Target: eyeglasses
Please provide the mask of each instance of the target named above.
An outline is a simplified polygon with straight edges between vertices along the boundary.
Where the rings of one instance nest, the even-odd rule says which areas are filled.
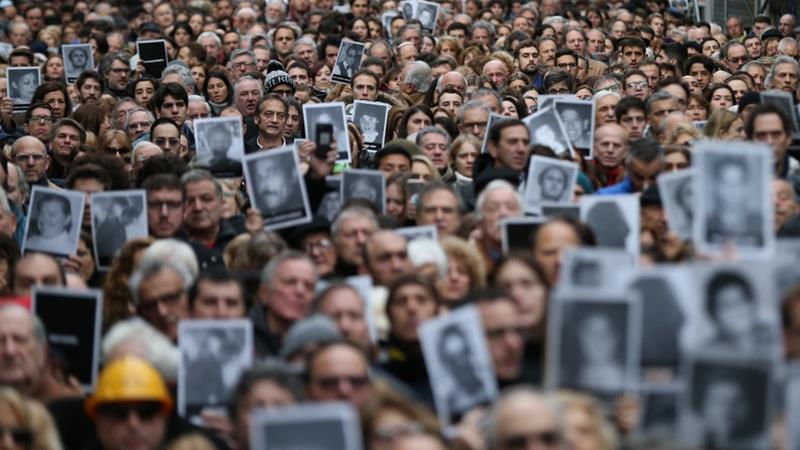
[[[342,382],[346,382],[354,388],[362,388],[368,383],[368,376],[332,376],[330,377],[322,377],[317,380],[317,384],[325,390],[330,390],[338,388]]]
[[[332,246],[332,242],[328,239],[323,239],[317,242],[311,242],[303,246],[303,250],[307,253],[311,253],[315,250],[324,250]]]
[[[111,68],[110,71],[116,74],[128,74],[130,73],[130,69],[126,68]]]
[[[648,86],[648,82],[646,81],[639,81],[637,82],[630,82],[626,83],[626,87],[629,89],[643,89]]]
[[[162,406],[158,403],[150,402],[135,404],[105,404],[98,406],[98,413],[103,416],[119,422],[127,420],[132,412],[142,421],[150,421],[162,413]]]
[[[13,158],[19,163],[23,163],[32,160],[35,162],[40,162],[44,160],[46,156],[45,154],[18,154]]]
[[[47,123],[53,123],[53,118],[50,116],[44,116],[32,115],[30,118],[29,122],[34,123],[38,122]]]
[[[256,65],[254,64],[256,63],[248,62],[237,62],[239,63],[234,63],[232,64],[233,68],[239,69],[248,67]]]
[[[150,127],[153,123],[148,121],[147,122],[133,123],[129,123],[127,127],[128,130],[142,129],[146,129]]]
[[[0,436],[6,437],[6,436],[10,435],[13,441],[17,444],[27,446],[31,445],[33,442],[33,435],[32,431],[26,428],[14,427],[0,427]]]
[[[554,446],[558,443],[559,438],[557,432],[553,431],[546,431],[539,433],[534,433],[527,435],[513,435],[502,440],[504,448],[511,450],[524,449],[529,448],[529,443],[534,441],[549,447]]]
[[[482,130],[486,128],[487,124],[486,122],[465,122],[462,126],[466,129],[473,129],[477,128]]]
[[[147,204],[148,209],[156,211],[161,210],[165,208],[168,210],[176,210],[182,207],[183,203],[182,201],[148,201],[148,206]]]

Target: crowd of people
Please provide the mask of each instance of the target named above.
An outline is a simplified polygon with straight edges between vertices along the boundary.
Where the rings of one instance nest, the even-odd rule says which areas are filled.
[[[0,447],[18,449],[249,449],[254,412],[313,402],[343,401],[358,411],[364,450],[468,450],[678,448],[679,429],[697,431],[696,449],[800,449],[800,415],[782,417],[781,383],[777,383],[773,402],[747,390],[756,378],[697,371],[687,380],[675,372],[665,378],[674,398],[658,420],[647,417],[660,405],[638,389],[640,382],[656,386],[664,376],[630,381],[626,360],[648,364],[674,369],[684,354],[682,312],[650,313],[561,313],[566,339],[579,349],[554,380],[554,303],[571,283],[562,271],[567,252],[618,236],[623,249],[637,241],[634,266],[679,268],[737,263],[737,246],[800,236],[800,165],[792,152],[800,99],[800,27],[788,11],[710,24],[666,1],[436,0],[439,9],[395,0],[60,1],[43,3],[0,0],[0,96],[0,292],[6,299],[0,307]],[[691,169],[697,142],[707,139],[771,150],[769,187],[755,203],[771,205],[769,235],[733,243],[725,232],[714,238],[727,247],[723,256],[700,253],[691,241],[695,197],[685,188],[676,195],[684,218],[667,220],[657,178]],[[706,337],[706,349],[775,356],[774,368],[800,357],[800,280],[796,252],[786,255],[780,241],[768,260],[787,260],[788,275],[751,283],[739,273],[708,278]],[[219,403],[191,418],[177,414],[181,358],[178,324],[192,319],[247,320],[252,324],[253,363],[221,400],[196,377],[184,389]],[[31,295],[40,285],[103,291],[101,366],[95,385],[85,393],[45,325],[31,310]],[[438,379],[428,369],[418,327],[460,308],[477,308],[497,395],[481,390],[466,338],[440,343],[455,378],[475,388],[447,398],[449,405],[469,405],[452,424],[442,422],[436,396]],[[755,227],[766,215],[736,206],[757,168],[743,167],[732,176],[721,164],[714,173],[722,229]],[[388,105],[385,119],[350,120],[325,143],[306,126],[305,106],[340,103],[349,120],[357,100]],[[593,229],[569,210],[587,197],[608,195],[636,198],[638,220]],[[92,194],[133,190],[144,192],[148,236],[129,237],[133,199],[103,208],[104,226],[92,226]],[[295,155],[298,183],[291,184],[285,165],[261,164],[250,180],[224,155],[238,141],[242,156],[282,150]],[[383,174],[383,197],[339,199],[339,175],[349,168]],[[507,249],[502,223],[534,213],[540,219],[523,248]],[[136,53],[137,41],[163,40],[169,63],[156,78]],[[312,216],[288,227],[269,226],[287,199],[301,197]],[[593,287],[622,284],[624,266],[587,273],[582,300],[593,300]],[[5,76],[9,68],[40,68],[40,79],[24,112],[14,106],[31,81]],[[669,297],[660,281],[622,289],[637,303]],[[196,138],[193,120],[237,116],[243,130],[213,125]],[[528,119],[545,110],[562,114],[547,133],[532,131]],[[565,208],[554,213],[526,208],[530,191]],[[91,44],[70,53],[68,66],[86,68],[68,84],[62,45]],[[58,192],[86,193],[83,218]],[[436,235],[412,240],[399,228],[434,226]],[[756,285],[774,287],[771,299],[751,310]],[[676,397],[697,419],[687,427],[675,411]],[[642,343],[624,344],[640,319],[656,325],[636,331]],[[560,162],[530,177],[533,158]],[[666,433],[642,433],[653,422],[667,423]],[[196,157],[200,142],[213,147],[213,157]],[[70,248],[71,230],[77,235],[77,251],[66,256],[60,250]],[[553,108],[560,97],[583,107]],[[368,278],[367,291],[352,280]]]

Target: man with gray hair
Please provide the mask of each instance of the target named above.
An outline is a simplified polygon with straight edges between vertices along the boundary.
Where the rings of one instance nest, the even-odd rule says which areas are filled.
[[[271,28],[286,19],[287,7],[283,0],[268,0],[265,6],[264,13],[267,25]]]
[[[432,71],[428,64],[422,61],[415,61],[403,67],[400,77],[400,81],[399,85],[401,94],[404,96],[409,104],[417,104],[425,94],[429,88],[433,80]]]
[[[442,75],[438,80],[436,89],[439,94],[449,90],[452,90],[459,93],[463,96],[466,92],[466,80],[463,74],[455,71],[451,71]]]
[[[478,194],[475,211],[478,222],[479,236],[477,246],[481,253],[486,264],[487,271],[491,271],[498,255],[502,255],[502,234],[501,223],[504,219],[522,217],[522,198],[515,186],[503,179],[495,179],[487,184],[485,188]]]
[[[151,157],[163,154],[163,150],[157,145],[147,140],[141,140],[135,144],[131,152],[131,162],[130,160],[132,174],[135,178],[138,173],[144,165],[145,162]]]
[[[105,91],[118,99],[128,96],[128,84],[131,76],[130,59],[129,55],[120,52],[106,56],[101,61],[99,65],[99,70],[105,79]]]
[[[784,37],[779,43],[778,47],[778,51],[779,55],[783,55],[795,58],[798,56],[798,44],[796,39],[792,37]]]
[[[215,61],[219,61],[222,47],[222,41],[218,34],[211,31],[205,31],[198,36],[197,41],[206,51],[208,57]]]
[[[429,158],[435,167],[444,178],[453,179],[454,176],[450,167],[450,158],[449,147],[451,142],[449,134],[438,126],[428,126],[418,132],[416,138],[416,144],[422,150],[423,154]]]
[[[187,96],[195,94],[195,83],[190,70],[180,62],[171,62],[162,72],[162,76],[160,82],[161,86],[170,83],[176,83],[181,85],[187,91]]]
[[[190,318],[188,299],[188,291],[192,282],[191,276],[184,266],[174,262],[159,260],[147,260],[142,263],[129,279],[129,290],[138,315],[174,342],[178,340],[178,323],[182,320]]]
[[[7,304],[0,307],[0,339],[3,343],[0,347],[0,385],[13,388],[20,393],[45,403],[55,400],[81,396],[80,389],[69,385],[54,376],[53,371],[48,369],[48,360],[47,341],[45,329],[40,320],[27,309],[16,304]]]
[[[147,109],[140,107],[135,107],[128,111],[123,123],[123,127],[132,143],[135,141],[143,134],[148,133],[155,119],[154,115]]]
[[[257,106],[262,96],[262,87],[260,81],[248,75],[245,75],[234,82],[234,94],[235,104],[237,108],[242,114],[244,120],[255,116]]]
[[[788,93],[795,99],[795,92],[800,82],[800,64],[792,58],[788,56],[778,56],[771,67],[765,79],[765,85],[770,89],[779,90]]]
[[[197,95],[190,95],[187,110],[187,122],[189,125],[193,125],[193,120],[200,118],[207,118],[211,116],[211,111],[210,106],[204,97]]]
[[[169,384],[173,384],[177,382],[180,359],[180,353],[174,344],[164,335],[146,321],[140,317],[133,317],[115,323],[107,332],[103,338],[101,346],[102,359],[104,364],[108,364],[112,360],[132,355],[140,357],[150,362]]]
[[[318,61],[318,54],[315,41],[308,37],[303,37],[298,39],[293,48],[293,55],[304,62],[310,67],[314,67]],[[281,0],[273,0],[281,3]]]
[[[485,134],[488,121],[491,111],[484,103],[478,100],[470,100],[459,108],[457,115],[457,123],[461,134],[470,134],[477,138],[482,142]]]
[[[333,243],[337,256],[337,262],[336,273],[341,276],[348,276],[368,273],[364,258],[364,249],[367,240],[379,227],[375,214],[368,208],[358,205],[353,205],[344,209],[337,215],[332,224],[331,231]]]
[[[237,49],[230,54],[229,69],[234,81],[246,75],[246,74],[255,70],[256,65],[255,60],[255,55],[252,51],[244,49]]]
[[[293,324],[309,315],[313,307],[314,290],[318,280],[318,274],[313,262],[305,253],[290,250],[273,257],[262,271],[255,303],[248,316],[253,323],[255,349],[257,357],[277,356],[282,348],[284,337]]]
[[[559,450],[564,448],[563,423],[554,402],[546,395],[529,387],[515,387],[505,391],[492,408],[488,416],[486,424],[486,450],[507,450],[528,449]]]

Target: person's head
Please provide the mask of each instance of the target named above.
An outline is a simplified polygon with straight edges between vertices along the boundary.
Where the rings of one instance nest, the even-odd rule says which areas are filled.
[[[253,117],[256,112],[257,106],[262,95],[262,87],[260,81],[248,75],[246,75],[236,80],[234,87],[234,97],[236,106],[245,118]]]
[[[797,215],[800,211],[800,204],[798,204],[797,197],[792,184],[782,179],[776,179],[772,181],[772,195],[774,208],[775,222],[775,230],[778,231],[788,220]]]
[[[181,229],[183,222],[183,189],[179,178],[171,174],[157,174],[147,178],[142,186],[147,196],[147,209],[148,225],[150,234],[157,238],[166,238],[174,236]]]
[[[731,271],[721,271],[716,273],[708,280],[705,291],[706,299],[706,310],[716,327],[717,337],[728,340],[732,339],[747,338],[752,331],[755,300],[753,289],[749,282],[739,273]]]
[[[397,276],[388,287],[389,293],[386,305],[386,313],[389,320],[391,338],[400,342],[415,344],[419,342],[418,328],[421,323],[434,317],[438,313],[440,301],[437,291],[429,279],[415,274]]]
[[[646,50],[647,46],[643,39],[634,37],[629,38],[625,38],[620,41],[618,45],[620,57],[620,61],[632,69],[636,69],[644,58],[646,54]]]
[[[50,157],[43,142],[35,137],[31,136],[25,136],[16,140],[12,146],[11,155],[12,159],[23,171],[26,182],[31,185],[45,178],[50,164]]]
[[[144,360],[137,357],[127,356],[110,362],[99,375],[95,392],[86,400],[85,407],[86,413],[94,422],[98,440],[104,449],[117,450],[136,448],[151,450],[160,448],[166,437],[168,416],[172,413],[173,402],[164,380],[154,367]]]
[[[490,450],[545,449],[556,450],[562,448],[562,424],[557,408],[550,398],[539,392],[527,387],[517,387],[506,391],[495,403],[491,410],[487,419],[486,448]]]
[[[4,344],[0,348],[0,384],[14,388],[22,393],[33,395],[36,390],[41,388],[42,372],[45,368],[47,352],[47,344],[44,326],[38,318],[26,309],[16,305],[5,305],[0,308],[0,335],[3,339]]]
[[[243,288],[238,279],[230,273],[224,270],[208,270],[201,273],[196,280],[189,293],[189,307],[193,319],[233,319],[242,318],[246,315],[247,309]]]
[[[485,103],[474,100],[470,100],[459,108],[457,116],[459,129],[462,134],[470,134],[482,141],[487,128],[486,127],[490,114],[490,110]]]
[[[314,302],[314,310],[325,315],[332,320],[343,337],[367,351],[371,346],[371,339],[366,316],[368,312],[366,304],[354,287],[345,283],[334,283],[318,294]]]
[[[621,98],[620,94],[616,92],[607,90],[603,90],[596,94],[594,98],[595,106],[595,121],[598,127],[606,124],[615,123],[616,121],[614,113],[615,109]]]
[[[495,158],[496,165],[509,168],[516,172],[521,173],[527,165],[530,153],[528,146],[530,142],[530,133],[526,125],[521,121],[517,119],[504,119],[495,123],[489,131],[488,142],[488,151],[491,156]]]
[[[12,272],[12,282],[11,289],[14,294],[18,296],[30,295],[30,291],[33,286],[63,286],[65,283],[65,275],[62,266],[51,256],[39,253],[28,253],[18,260]]]
[[[347,342],[334,342],[320,347],[311,353],[306,360],[306,391],[309,400],[322,402],[331,401],[345,401],[356,407],[363,407],[369,399],[373,388],[369,374],[368,359],[362,350],[354,344]]]
[[[275,332],[285,332],[291,325],[307,316],[311,312],[314,293],[314,287],[318,279],[318,272],[310,258],[303,253],[292,251],[286,251],[273,258],[262,270],[258,294],[258,299],[266,309],[271,329],[275,328]]]
[[[182,175],[181,180],[183,186],[184,202],[184,226],[190,235],[205,236],[213,239],[216,235],[222,215],[223,206],[222,197],[223,192],[220,182],[213,177],[210,173],[204,170],[196,169]]]
[[[643,192],[655,183],[656,177],[662,172],[664,165],[664,155],[662,147],[656,141],[649,139],[641,139],[632,143],[629,151],[626,157],[626,164],[627,172],[635,192]]]
[[[788,119],[783,111],[778,107],[772,104],[761,104],[752,110],[745,124],[745,132],[748,139],[758,142],[764,143],[772,147],[773,153],[773,159],[777,167],[783,167],[785,157],[788,146],[791,141],[791,127]]]
[[[449,184],[441,182],[431,182],[426,185],[417,197],[416,205],[417,225],[435,225],[439,237],[455,234],[461,222],[461,202],[460,197],[456,190]]]
[[[178,321],[189,318],[187,291],[191,284],[192,278],[184,265],[174,262],[155,260],[148,260],[143,262],[130,278],[129,283],[130,292],[139,315],[175,342],[178,336]]]
[[[618,123],[628,131],[629,138],[634,141],[642,137],[647,123],[646,116],[646,109],[645,104],[641,99],[634,97],[624,97],[617,105],[615,109],[615,114]]]
[[[533,254],[536,261],[541,268],[550,286],[554,286],[558,283],[565,250],[591,243],[585,237],[586,231],[577,222],[564,218],[550,220],[538,227],[533,237]]]
[[[116,54],[108,55],[100,65],[104,77],[109,88],[121,91],[127,88],[131,72],[129,57],[123,53],[114,53]]]
[[[419,130],[416,137],[416,144],[429,159],[433,162],[434,166],[440,173],[444,173],[447,169],[449,165],[449,154],[450,136],[447,132],[436,126],[428,126]]]
[[[498,246],[501,241],[501,228],[500,224],[503,219],[522,216],[522,200],[520,195],[513,185],[504,180],[493,180],[485,187],[476,200],[476,214],[482,235],[482,239],[494,246]]]
[[[521,373],[524,354],[524,348],[519,309],[508,293],[500,290],[487,289],[474,292],[469,296],[470,303],[477,304],[496,376],[500,382],[512,382],[518,379]]]
[[[180,84],[175,82],[162,84],[151,99],[151,103],[155,111],[158,118],[167,118],[173,120],[178,126],[182,126],[186,119],[188,100],[188,95],[185,88]]]
[[[180,140],[181,136],[180,127],[175,121],[169,118],[162,117],[154,121],[150,127],[150,141],[158,146],[164,153],[167,153],[178,156],[180,152]]]
[[[32,207],[37,214],[35,225],[35,233],[47,239],[53,238],[61,234],[68,233],[72,226],[72,218],[70,201],[65,197],[45,192],[36,197],[36,204]]]
[[[364,265],[363,251],[367,240],[378,228],[377,220],[373,212],[365,207],[357,206],[352,206],[341,211],[334,221],[331,228],[334,245],[336,249],[337,255],[343,262],[360,267]]]
[[[597,159],[597,163],[606,168],[612,168],[620,166],[628,152],[629,146],[629,139],[627,130],[622,126],[615,124],[607,124],[598,127],[595,133],[594,148],[594,155]]]
[[[670,93],[665,91],[659,91],[648,98],[646,102],[647,115],[651,129],[656,129],[661,126],[661,121],[668,115],[681,109],[678,99]]]
[[[266,139],[275,139],[281,137],[287,120],[289,107],[288,102],[282,96],[275,94],[267,94],[263,99],[258,102],[255,113],[254,121],[258,127],[259,135]]]
[[[364,249],[364,260],[370,271],[374,284],[381,286],[388,286],[395,277],[411,271],[412,265],[408,255],[408,243],[406,237],[389,230],[378,230],[367,239]]]
[[[800,82],[800,64],[789,56],[782,55],[776,58],[765,79],[765,86],[769,89],[780,90],[793,95]]]

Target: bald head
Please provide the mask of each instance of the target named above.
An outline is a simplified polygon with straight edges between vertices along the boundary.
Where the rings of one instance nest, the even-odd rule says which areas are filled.
[[[36,183],[45,177],[50,163],[44,143],[35,137],[29,136],[25,136],[16,140],[12,147],[12,155],[24,173],[26,181],[30,184]]]
[[[455,71],[451,71],[442,75],[439,80],[437,88],[440,93],[445,91],[449,89],[454,90],[463,94],[466,92],[466,81],[464,77],[461,73]]]
[[[617,137],[626,144],[629,142],[628,132],[625,128],[620,125],[616,123],[612,123],[599,126],[595,132],[595,141],[602,139],[607,136],[615,136]]]
[[[549,437],[555,440],[555,445],[548,448],[558,448],[557,444],[561,439],[561,424],[555,408],[549,399],[544,395],[530,388],[519,388],[508,391],[499,399],[491,413],[490,420],[490,432],[487,437],[489,450],[513,450],[505,444],[511,437],[526,436],[538,436],[543,439]]]
[[[504,85],[505,81],[509,74],[508,69],[502,61],[494,59],[487,62],[482,69],[482,75],[492,80],[496,87],[500,87]]]
[[[400,275],[411,271],[412,265],[408,257],[408,242],[405,237],[391,230],[378,230],[366,241],[365,252],[366,256],[365,260],[370,270],[373,280],[376,285],[388,285],[392,279]]]

